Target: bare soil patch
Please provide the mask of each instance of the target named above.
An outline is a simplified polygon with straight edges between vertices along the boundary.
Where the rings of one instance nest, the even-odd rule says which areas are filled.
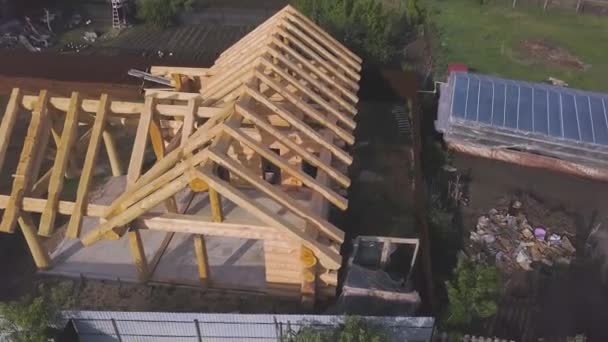
[[[579,58],[566,49],[544,40],[540,39],[528,39],[520,42],[518,49],[525,58],[536,62],[545,63],[581,71],[586,69],[590,66],[586,64]]]

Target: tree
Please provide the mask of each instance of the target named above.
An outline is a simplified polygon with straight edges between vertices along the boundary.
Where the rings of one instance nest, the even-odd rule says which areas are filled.
[[[408,28],[407,19],[403,11],[390,11],[385,9],[380,0],[292,0],[293,5],[306,15],[344,43],[350,48],[373,63],[386,64],[394,60],[407,35],[406,32]]]
[[[482,262],[475,262],[468,259],[465,255],[460,255],[454,273],[454,278],[446,283],[449,302],[446,323],[448,327],[455,328],[463,328],[468,327],[482,319],[488,318],[494,315],[497,311],[497,306],[496,299],[499,292],[499,279],[497,270],[495,266],[488,265]]]
[[[5,303],[0,301],[0,335],[3,335],[9,342],[47,342],[54,334],[55,328],[60,320],[60,311],[69,305],[69,293],[67,288],[63,287],[54,287],[50,291],[40,287],[41,294],[37,297],[25,297],[18,301]]]
[[[177,14],[181,11],[191,9],[196,0],[137,0],[137,17],[148,24],[161,28],[166,28],[174,24]]]

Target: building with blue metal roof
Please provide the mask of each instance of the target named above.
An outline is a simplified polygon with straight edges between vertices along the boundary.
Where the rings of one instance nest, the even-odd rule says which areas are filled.
[[[598,179],[608,180],[608,94],[604,94],[571,89],[547,84],[518,81],[465,72],[455,72],[450,75],[447,83],[442,85],[436,127],[450,147],[463,152],[532,166],[545,167]],[[521,151],[532,153],[537,157],[516,153]]]

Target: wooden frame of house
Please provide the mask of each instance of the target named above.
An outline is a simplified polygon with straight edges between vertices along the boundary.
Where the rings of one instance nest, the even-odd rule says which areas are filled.
[[[148,230],[166,231],[165,247],[175,233],[193,233],[200,280],[205,284],[209,279],[204,236],[228,236],[264,240],[266,283],[294,289],[290,294],[310,300],[334,296],[338,270],[342,263],[340,249],[345,233],[328,221],[330,204],[344,211],[348,204],[344,194],[350,183],[346,170],[353,160],[347,148],[353,144],[359,75],[362,60],[289,5],[223,53],[212,67],[207,69],[166,67],[152,67],[152,73],[163,76],[188,75],[200,83],[201,93],[182,93],[169,89],[148,89],[143,103],[115,101],[105,94],[97,99],[82,98],[76,91],[70,98],[54,97],[44,90],[37,96],[25,95],[18,89],[13,90],[0,126],[0,172],[3,165],[8,144],[18,138],[11,136],[19,112],[31,111],[31,119],[13,179],[11,194],[0,195],[0,206],[4,211],[0,225],[0,232],[13,233],[17,227],[21,228],[38,268],[53,267],[40,239],[55,234],[58,214],[70,216],[64,234],[89,246],[101,240],[127,238],[141,280],[146,282],[162,255],[162,250],[151,260],[146,260],[141,237]],[[122,175],[123,167],[109,125],[136,125],[134,142],[126,172],[127,184],[125,191],[109,205],[92,204],[88,199],[94,173],[100,162],[100,151],[104,144],[113,176]],[[182,213],[175,202],[176,194],[188,188],[194,192],[207,192],[211,209],[209,220]],[[304,221],[303,225],[295,224],[248,197],[242,189],[252,189],[270,198],[284,210]],[[229,200],[263,222],[264,226],[237,222],[223,211],[222,198]],[[61,200],[65,174],[80,174],[75,201]],[[52,140],[56,143],[53,163],[46,173],[41,170],[49,149],[43,148]],[[98,226],[82,235],[81,228],[84,216],[101,217]],[[151,167],[143,168],[148,144],[157,159]],[[295,191],[310,193],[307,204],[296,201],[290,194]],[[149,214],[150,210],[161,205],[165,207],[166,214]],[[37,227],[31,213],[41,214]]]

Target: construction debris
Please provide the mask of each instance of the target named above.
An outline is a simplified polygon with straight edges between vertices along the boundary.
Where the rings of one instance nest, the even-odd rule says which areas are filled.
[[[490,260],[494,259],[496,265],[502,273],[509,274],[516,270],[531,270],[541,265],[552,266],[556,264],[570,264],[577,251],[571,241],[573,237],[569,229],[557,229],[538,220],[531,221],[526,214],[527,207],[520,201],[513,201],[510,206],[506,206],[499,209],[491,209],[488,214],[478,218],[476,229],[470,233],[471,247],[475,254],[484,259]]]

